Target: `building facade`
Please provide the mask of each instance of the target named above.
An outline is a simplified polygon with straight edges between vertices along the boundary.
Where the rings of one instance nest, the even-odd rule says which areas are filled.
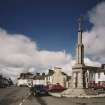
[[[70,85],[71,76],[68,76],[66,73],[62,72],[62,68],[56,67],[54,67],[54,70],[49,70],[48,75],[46,75],[45,80],[45,85],[49,85],[52,84],[50,85],[56,84],[60,84],[62,86],[66,88],[68,88]]]
[[[62,86],[66,88],[68,88],[70,84],[71,77],[66,74],[67,73],[62,72],[62,69],[57,67],[54,67],[54,70],[49,69],[48,74],[42,73],[43,74],[39,73],[34,74],[36,75],[29,73],[21,73],[19,78],[17,80],[17,86],[27,86],[42,85],[49,85],[58,84],[58,83]]]
[[[33,85],[45,85],[45,73],[39,74],[41,73],[36,73],[36,74],[33,78]]]
[[[17,78],[17,86],[30,86],[28,87],[32,86],[33,78],[34,75],[33,74],[28,72],[29,73],[21,73],[19,78]]]
[[[3,88],[13,85],[13,81],[9,78],[8,80],[7,78],[2,76],[1,74],[0,76],[0,88]]]

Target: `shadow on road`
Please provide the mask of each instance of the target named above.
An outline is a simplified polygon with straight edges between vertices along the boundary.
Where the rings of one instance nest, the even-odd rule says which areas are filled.
[[[31,102],[34,98],[37,102],[38,103],[41,105],[47,105],[47,103],[46,103],[44,99],[43,101],[43,97],[47,97],[45,96],[40,95],[34,96],[31,94],[28,98]],[[47,94],[47,96],[48,96],[48,95]]]
[[[0,105],[10,105],[17,102],[19,101],[15,99],[14,101],[12,98],[8,98],[8,99],[5,100],[5,99],[0,102]]]
[[[76,103],[76,105],[88,105],[85,103]]]
[[[42,96],[37,96],[35,97],[37,101],[40,105],[47,105],[47,102],[46,104],[45,100],[42,99]]]

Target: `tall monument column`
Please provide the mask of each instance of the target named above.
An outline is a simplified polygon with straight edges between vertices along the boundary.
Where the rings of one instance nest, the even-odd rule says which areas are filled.
[[[82,18],[79,18],[78,23],[79,21],[78,26],[78,38],[77,42],[76,55],[76,64],[84,64],[84,46],[82,42],[82,31],[83,33],[82,24]]]
[[[85,72],[84,57],[84,46],[82,42],[82,31],[83,33],[82,24],[82,17],[79,18],[78,29],[78,37],[76,51],[76,63],[74,67],[73,65],[72,71],[73,69],[72,73],[73,71],[72,76],[72,88],[86,88],[85,76]]]

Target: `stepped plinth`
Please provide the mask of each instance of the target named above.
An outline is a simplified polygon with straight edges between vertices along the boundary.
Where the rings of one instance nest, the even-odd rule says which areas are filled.
[[[76,89],[72,88],[70,88],[61,93],[61,96],[66,97],[86,97],[91,96],[98,95],[98,92],[96,90],[90,89],[81,89],[77,88],[79,89],[75,88]]]

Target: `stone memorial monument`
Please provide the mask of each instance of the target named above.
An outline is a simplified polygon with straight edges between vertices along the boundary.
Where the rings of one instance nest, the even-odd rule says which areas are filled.
[[[82,35],[83,31],[82,26],[83,19],[81,16],[78,21],[78,37],[76,51],[76,62],[74,66],[72,68],[72,74],[71,87],[62,93],[63,96],[67,95],[71,97],[86,96],[91,94],[92,95],[98,94],[96,92],[87,88],[87,83],[86,74],[88,67],[89,66],[85,66],[84,61],[84,46],[82,42]]]

